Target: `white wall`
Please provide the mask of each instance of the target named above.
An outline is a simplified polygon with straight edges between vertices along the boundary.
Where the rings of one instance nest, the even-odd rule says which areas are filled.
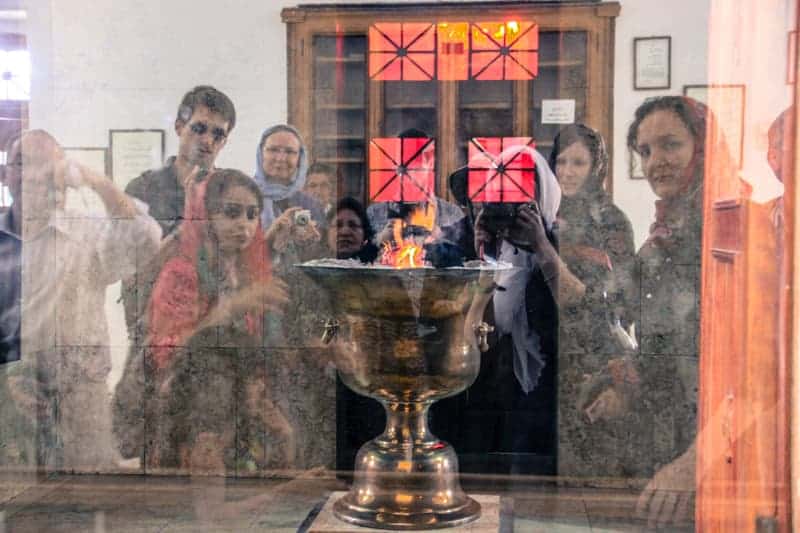
[[[239,121],[218,163],[251,171],[254,164],[254,148],[262,127],[286,119],[286,78],[285,27],[280,20],[280,9],[298,2],[282,0],[276,1],[230,0],[213,9],[189,0],[154,1],[86,0],[31,0],[27,23],[34,64],[34,85],[31,112],[31,126],[47,128],[67,146],[107,146],[110,128],[164,128],[167,132],[167,155],[175,152],[176,139],[172,132],[176,104],[187,89],[199,83],[211,83],[230,95],[237,107]],[[625,133],[635,108],[645,97],[660,94],[680,94],[683,84],[706,83],[708,0],[623,0],[617,26],[615,90],[614,187],[616,200],[635,222],[637,246],[644,238],[652,216],[654,199],[645,181],[629,181]],[[632,41],[635,36],[672,35],[672,88],[668,91],[634,91],[632,87]]]
[[[33,85],[30,112],[31,126],[48,129],[67,146],[107,146],[111,128],[161,128],[166,130],[166,154],[174,154],[177,140],[172,131],[177,104],[185,91],[197,84],[213,84],[233,98],[240,119],[217,163],[249,172],[253,170],[255,146],[263,127],[287,119],[285,27],[280,20],[281,8],[299,3],[295,1],[228,0],[224,2],[198,2],[194,0],[28,0],[29,17],[24,25],[28,34],[33,63]],[[617,22],[614,113],[614,197],[634,223],[637,246],[643,241],[652,217],[654,199],[646,182],[628,180],[625,134],[633,112],[645,97],[660,94],[680,94],[683,84],[706,83],[707,0],[622,0],[622,10]],[[672,88],[668,91],[632,91],[632,41],[634,36],[672,35]],[[121,313],[111,294],[108,307],[115,332],[121,332]]]
[[[709,0],[624,0],[616,28],[615,67],[613,164],[614,200],[633,222],[637,249],[647,236],[654,214],[655,198],[646,180],[630,180],[629,175],[629,159],[626,144],[627,131],[637,107],[647,98],[653,96],[682,94],[684,84],[707,84],[707,57]],[[671,35],[672,56],[671,85],[670,90],[633,90],[633,38],[638,37],[658,36]]]

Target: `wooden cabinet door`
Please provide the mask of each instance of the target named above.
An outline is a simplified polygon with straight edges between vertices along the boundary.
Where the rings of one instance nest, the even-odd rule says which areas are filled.
[[[789,294],[786,283],[792,248],[787,224],[784,228],[779,220],[791,214],[792,184],[788,183],[783,199],[760,205],[750,201],[734,173],[721,171],[713,160],[707,162],[705,190],[701,307],[701,339],[696,522],[698,531],[788,531],[790,527],[789,510],[789,476],[788,400]]]

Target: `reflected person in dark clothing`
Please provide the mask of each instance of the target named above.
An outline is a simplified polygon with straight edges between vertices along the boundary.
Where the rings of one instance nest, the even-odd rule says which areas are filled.
[[[327,232],[327,244],[330,254],[339,259],[357,259],[364,263],[371,263],[375,261],[378,255],[378,247],[372,242],[374,231],[370,223],[363,205],[352,197],[347,197],[340,200],[329,216]]]
[[[135,277],[123,282],[122,296],[131,344],[138,345],[143,341],[143,327],[139,322],[149,297],[153,281],[164,261],[175,249],[177,231],[183,219],[186,196],[187,179],[201,179],[214,168],[216,159],[236,123],[235,106],[225,94],[211,86],[197,86],[185,94],[178,108],[174,126],[175,132],[178,137],[178,154],[168,159],[164,167],[147,171],[130,182],[126,188],[126,193],[148,205],[150,214],[161,225],[165,243],[162,251],[151,265],[141,265]]]
[[[474,229],[474,253],[510,263],[516,267],[514,271],[496,274],[495,283],[504,288],[495,292],[484,320],[496,327],[496,333],[490,336],[490,350],[482,355],[480,371],[476,382],[463,393],[436,403],[432,410],[432,428],[435,434],[453,445],[458,453],[462,471],[497,474],[555,474],[556,396],[555,392],[557,325],[556,303],[560,292],[571,296],[581,288],[561,261],[555,249],[554,223],[561,197],[561,190],[544,157],[528,147],[513,147],[522,159],[531,159],[520,166],[536,168],[536,202],[518,207],[514,219],[507,222],[507,229],[497,229],[488,219],[480,204],[471,206],[478,211]],[[469,227],[455,233],[469,233]]]
[[[0,364],[20,360],[21,288],[21,261],[22,245],[19,236],[11,230],[15,225],[11,219],[14,217],[14,209],[10,208],[4,211],[0,211]],[[6,180],[6,164],[0,167],[0,185],[6,185],[13,198],[17,199],[21,196],[20,180]],[[19,136],[13,136],[6,145],[6,154]],[[17,217],[22,213],[18,212]]]

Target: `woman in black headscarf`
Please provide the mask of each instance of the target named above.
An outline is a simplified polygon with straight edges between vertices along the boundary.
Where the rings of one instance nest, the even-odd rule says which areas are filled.
[[[330,213],[327,225],[327,244],[330,252],[339,259],[357,259],[364,263],[373,263],[378,256],[378,248],[373,242],[375,233],[369,221],[366,210],[359,201],[351,197],[345,197],[338,201],[335,209]]]

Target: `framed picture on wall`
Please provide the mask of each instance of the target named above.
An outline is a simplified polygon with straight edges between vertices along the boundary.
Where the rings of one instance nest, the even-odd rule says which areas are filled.
[[[147,170],[163,166],[165,147],[165,132],[161,129],[113,129],[109,131],[110,169],[110,175],[117,186],[124,189],[129,182]]]
[[[77,162],[102,175],[108,176],[108,163],[107,158],[108,152],[106,148],[100,147],[64,147],[65,154],[68,158]]]
[[[671,36],[655,36],[634,38],[634,90],[642,90],[669,89],[671,85]]]
[[[738,168],[742,168],[743,149],[745,101],[746,91],[744,84],[713,84],[711,85],[685,85],[683,89],[684,95],[695,99],[707,105],[712,111],[718,122],[719,130],[724,134],[727,145],[732,157]]]
[[[628,149],[629,157],[629,179],[640,180],[644,179],[644,174],[641,161],[641,157],[638,153],[631,149]]]

